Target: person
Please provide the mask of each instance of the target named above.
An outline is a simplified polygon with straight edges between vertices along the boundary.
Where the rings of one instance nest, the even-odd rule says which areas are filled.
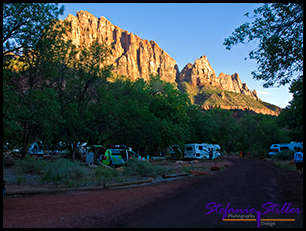
[[[209,159],[211,163],[213,155],[212,149],[209,151]]]
[[[178,146],[174,146],[173,149],[175,152],[175,157],[178,159],[183,159],[183,154],[179,147]]]
[[[303,152],[302,154],[301,149],[302,148],[298,147],[296,152],[294,154],[294,163],[296,164],[296,168],[300,174],[301,179],[302,178],[303,170],[302,171],[303,165]]]

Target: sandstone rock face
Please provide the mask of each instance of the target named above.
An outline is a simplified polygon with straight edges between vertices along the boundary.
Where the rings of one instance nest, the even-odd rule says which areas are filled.
[[[216,76],[215,72],[211,66],[206,56],[205,55],[200,57],[200,59],[196,59],[193,65],[189,62],[184,68],[179,75],[178,82],[180,82],[184,81],[189,83],[190,85],[195,86],[211,85],[215,86],[219,86]]]
[[[71,22],[71,32],[68,33],[68,37],[72,40],[75,45],[79,46],[83,44],[87,45],[94,41],[101,42],[99,43],[105,42],[110,45],[113,44],[113,56],[108,60],[107,64],[114,64],[116,73],[120,75],[125,75],[134,80],[140,78],[147,79],[150,74],[159,74],[163,80],[174,83],[178,76],[179,71],[175,60],[171,57],[153,41],[144,40],[133,34],[114,25],[109,21],[103,17],[97,18],[91,14],[85,11],[79,11],[76,16],[69,14],[65,21]]]
[[[218,81],[221,87],[225,90],[243,94],[251,96],[254,99],[259,100],[257,93],[254,89],[254,91],[249,90],[246,84],[247,83],[242,83],[240,78],[239,77],[238,73],[236,73],[232,75],[227,75],[221,72],[218,78]]]
[[[221,73],[217,79],[215,72],[211,66],[206,56],[201,56],[200,59],[196,59],[193,65],[189,62],[180,73],[177,81],[180,82],[184,81],[195,87],[196,86],[210,85],[214,86],[219,87],[224,90],[230,91],[247,95],[251,96],[254,99],[259,100],[259,99],[255,90],[253,91],[249,90],[246,84],[242,83],[238,73],[232,75],[228,75],[223,73]]]

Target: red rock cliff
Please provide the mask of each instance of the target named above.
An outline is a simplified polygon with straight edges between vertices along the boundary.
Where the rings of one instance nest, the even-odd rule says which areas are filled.
[[[65,21],[71,22],[71,31],[68,35],[75,45],[89,44],[93,41],[104,42],[108,43],[109,45],[114,42],[113,56],[108,61],[109,64],[114,64],[116,70],[114,70],[117,74],[129,76],[133,80],[140,78],[147,79],[150,74],[159,74],[163,80],[170,82],[175,82],[179,73],[176,61],[172,58],[153,41],[144,40],[133,34],[114,25],[109,21],[103,17],[97,18],[91,14],[85,11],[80,11],[74,16],[69,14]]]

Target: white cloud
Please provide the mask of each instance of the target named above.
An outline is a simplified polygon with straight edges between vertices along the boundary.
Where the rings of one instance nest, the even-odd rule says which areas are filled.
[[[263,91],[258,91],[257,94],[267,95],[271,95],[273,93],[269,92]]]

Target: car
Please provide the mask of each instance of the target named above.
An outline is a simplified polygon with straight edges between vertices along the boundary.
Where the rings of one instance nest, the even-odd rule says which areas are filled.
[[[138,158],[139,156],[138,154],[128,148],[127,146],[123,145],[107,145],[107,147],[106,151],[99,156],[98,159],[102,164],[110,166],[120,166],[124,163],[128,161],[130,158],[134,157]]]

